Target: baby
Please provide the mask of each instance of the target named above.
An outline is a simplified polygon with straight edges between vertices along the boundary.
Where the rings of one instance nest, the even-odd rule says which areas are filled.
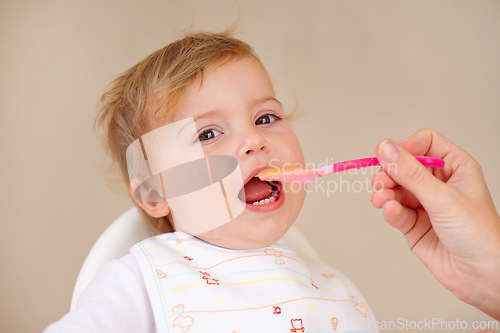
[[[224,32],[220,34],[202,33],[191,34],[152,54],[117,78],[102,96],[103,107],[98,120],[105,130],[108,146],[115,162],[120,166],[132,197],[156,236],[136,244],[128,255],[103,266],[96,279],[81,296],[78,307],[45,331],[50,332],[328,332],[342,331],[378,332],[373,314],[360,293],[349,279],[317,259],[303,260],[281,239],[294,222],[303,204],[306,190],[296,184],[262,182],[256,176],[262,169],[290,165],[304,165],[304,157],[299,143],[274,92],[269,76],[249,45]],[[207,170],[209,181],[188,170],[200,170],[202,165]],[[180,178],[170,170],[188,171],[191,176]],[[199,190],[208,191],[197,200],[188,199]],[[196,162],[196,168],[189,169]]]

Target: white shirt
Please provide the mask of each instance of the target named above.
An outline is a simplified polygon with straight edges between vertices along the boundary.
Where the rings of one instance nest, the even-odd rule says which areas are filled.
[[[98,273],[96,278],[81,295],[77,307],[62,318],[48,327],[43,333],[53,333],[106,332],[118,332],[129,333],[155,332],[153,313],[142,275],[137,262],[133,255],[129,254],[119,259],[110,261],[102,266]]]

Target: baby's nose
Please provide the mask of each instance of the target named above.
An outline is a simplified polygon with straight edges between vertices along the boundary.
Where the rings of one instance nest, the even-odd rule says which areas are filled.
[[[251,153],[252,152],[259,150],[263,150],[264,149],[264,145],[263,144],[260,148],[256,149],[250,149],[246,151],[246,153],[247,155]]]
[[[241,149],[242,155],[249,155],[257,152],[266,150],[268,145],[266,140],[263,134],[257,129],[253,128],[246,131],[245,135],[243,136],[242,145]]]

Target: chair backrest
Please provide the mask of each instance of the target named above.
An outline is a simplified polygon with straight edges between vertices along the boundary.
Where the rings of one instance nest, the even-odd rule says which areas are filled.
[[[70,309],[73,310],[76,306],[81,293],[96,277],[98,269],[106,262],[126,255],[134,244],[150,236],[138,210],[135,206],[125,212],[120,216],[105,230],[92,247],[83,264],[77,279],[73,292]],[[307,240],[296,227],[292,226],[283,238],[288,246],[298,254],[305,260],[312,258],[319,258],[318,254]]]

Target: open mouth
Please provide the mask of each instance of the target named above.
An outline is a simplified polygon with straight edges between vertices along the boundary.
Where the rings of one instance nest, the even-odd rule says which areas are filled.
[[[240,191],[239,195],[239,199],[249,205],[256,206],[270,205],[278,200],[280,196],[281,184],[280,182],[269,182],[260,180],[256,175],[248,181]]]

